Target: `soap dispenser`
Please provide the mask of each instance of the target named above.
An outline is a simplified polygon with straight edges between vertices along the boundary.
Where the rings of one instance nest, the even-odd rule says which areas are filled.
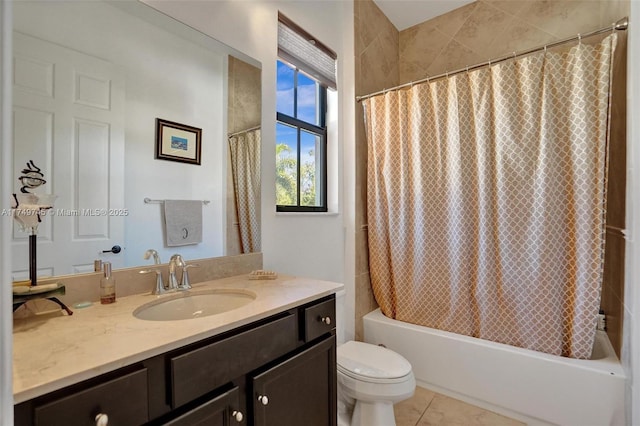
[[[103,268],[104,274],[100,282],[100,300],[101,304],[108,304],[116,302],[116,282],[115,277],[112,276],[112,268],[110,262],[103,262]]]

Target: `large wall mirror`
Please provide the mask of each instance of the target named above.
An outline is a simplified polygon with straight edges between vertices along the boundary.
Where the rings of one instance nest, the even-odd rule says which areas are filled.
[[[260,169],[261,63],[137,1],[54,1],[14,2],[14,162],[15,192],[21,188],[18,179],[27,162],[32,160],[43,172],[48,183],[37,190],[58,195],[55,204],[38,227],[38,275],[63,275],[93,271],[94,260],[111,261],[115,267],[130,267],[151,263],[143,257],[148,249],[156,249],[164,263],[176,252],[188,260],[260,251]],[[201,129],[201,165],[155,158],[157,118]],[[163,200],[201,200],[202,204],[202,243],[175,247],[166,245]],[[13,235],[13,279],[28,278],[28,235],[16,226]],[[107,251],[117,245],[123,249],[117,254]]]

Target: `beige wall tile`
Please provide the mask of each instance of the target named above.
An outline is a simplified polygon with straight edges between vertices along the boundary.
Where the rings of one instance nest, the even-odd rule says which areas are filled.
[[[582,32],[598,29],[600,25],[600,8],[599,2],[593,1],[576,1],[572,0],[562,1],[537,0],[531,2],[518,13],[518,16],[525,20],[531,25],[535,26],[559,38],[570,37]]]
[[[600,26],[604,27],[616,22],[621,18],[629,16],[629,9],[630,5],[628,0],[627,1],[621,0],[603,0],[599,2],[600,4],[600,15],[601,17]]]
[[[419,24],[413,27],[424,25],[428,23],[434,25],[438,30],[452,38],[462,27],[469,18],[474,12],[479,3],[478,1],[474,2],[456,9],[448,13],[437,17],[429,21]]]
[[[427,73],[422,77],[433,76],[456,70],[461,69],[467,66],[485,61],[487,59],[457,41],[453,39],[445,46],[438,56],[427,69]]]
[[[400,33],[400,84],[443,73],[532,48],[560,39],[596,29],[628,14],[629,1],[613,0],[591,1],[557,0],[480,0],[451,12],[407,29]]]
[[[506,56],[514,52],[521,52],[529,49],[547,44],[556,39],[554,36],[540,29],[530,25],[522,19],[517,17],[511,17],[505,24],[503,30],[497,38],[492,44],[490,49],[485,56],[488,59],[498,57]]]
[[[356,95],[363,95],[395,86],[399,83],[399,33],[372,0],[357,0],[354,4],[355,45],[354,49],[355,55]],[[366,245],[366,235],[361,226],[366,224],[366,188],[367,144],[364,126],[362,104],[356,104],[356,180],[355,184],[356,196],[356,221],[355,238],[356,242],[355,313],[356,328],[355,333],[356,340],[362,340],[362,316],[377,307],[370,286],[368,270],[368,255]]]
[[[508,13],[509,14],[514,15],[521,11],[527,4],[527,2],[522,0],[483,0],[487,3]]]
[[[450,36],[438,30],[435,25],[427,24],[425,25],[418,25],[401,32],[399,38],[400,48],[399,46],[400,64],[400,73],[399,80],[403,82],[415,81],[428,76],[424,73],[452,39]]]
[[[486,47],[491,45],[499,34],[499,29],[503,27],[510,16],[499,9],[492,6],[485,2],[478,2],[477,6],[460,30],[455,34],[454,39],[459,43],[467,47],[475,52],[482,52]]]

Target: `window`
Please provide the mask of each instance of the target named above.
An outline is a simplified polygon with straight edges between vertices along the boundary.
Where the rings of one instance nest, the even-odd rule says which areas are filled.
[[[327,88],[335,88],[335,54],[285,17],[279,14],[279,59],[277,63],[277,106],[276,129],[276,210],[283,212],[327,212],[327,131],[326,126]]]
[[[277,86],[278,90],[276,136],[276,197],[277,211],[327,211],[326,204],[326,126],[325,122],[326,102],[326,88],[288,64],[278,60]]]

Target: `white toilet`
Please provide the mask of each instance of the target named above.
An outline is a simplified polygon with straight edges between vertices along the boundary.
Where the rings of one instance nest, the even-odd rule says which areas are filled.
[[[338,426],[396,426],[392,404],[411,397],[414,393],[416,384],[410,363],[402,356],[386,348],[366,343],[354,341],[349,341],[337,348],[338,421]]]

